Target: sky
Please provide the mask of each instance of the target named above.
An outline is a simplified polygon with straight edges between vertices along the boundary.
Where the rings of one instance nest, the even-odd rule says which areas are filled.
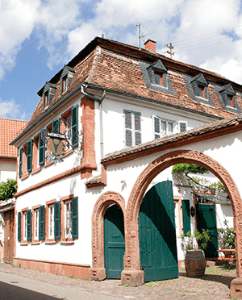
[[[12,0],[0,0],[0,117],[24,120],[29,120],[40,99],[37,93],[53,76],[93,39],[104,34],[105,38],[132,45],[138,46],[138,29],[137,24],[141,24],[141,47],[148,38],[157,42],[157,52],[169,57],[167,44],[173,44],[174,59],[180,61],[213,71],[235,82],[242,84],[242,0],[109,0]]]

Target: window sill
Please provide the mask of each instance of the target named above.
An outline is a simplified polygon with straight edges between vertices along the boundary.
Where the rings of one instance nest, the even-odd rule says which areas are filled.
[[[73,245],[76,243],[73,241],[64,241],[66,242],[62,242],[59,244],[64,245]]]
[[[32,242],[31,245],[40,245],[40,242]]]
[[[48,245],[56,244],[58,242],[55,240],[53,241],[46,241],[45,244]]]
[[[27,242],[22,242],[21,241],[20,246],[28,246],[28,242],[26,241]]]
[[[32,174],[35,174],[41,171],[41,167],[40,167],[36,168],[36,169],[32,171]]]
[[[21,179],[23,180],[27,179],[30,175],[30,173],[22,175]]]

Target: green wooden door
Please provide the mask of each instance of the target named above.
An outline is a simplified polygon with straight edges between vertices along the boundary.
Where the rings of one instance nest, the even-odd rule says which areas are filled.
[[[209,233],[213,238],[213,240],[209,243],[208,248],[204,251],[205,253],[205,257],[217,257],[218,255],[217,251],[218,249],[217,230],[216,217],[215,204],[205,204],[197,203],[197,229],[201,232],[203,228],[205,229],[209,229]]]
[[[112,278],[121,279],[121,272],[123,269],[123,258],[125,249],[124,230],[123,214],[121,209],[116,205],[111,205],[107,210],[104,217],[104,254],[105,258],[106,278]]]
[[[176,242],[176,232],[175,225],[174,206],[172,185],[172,181],[166,181],[157,184],[148,191],[143,200],[140,208],[139,219],[139,231],[140,253],[140,263],[141,267],[145,272],[145,281],[161,280],[165,279],[178,278],[178,272],[177,251]]]

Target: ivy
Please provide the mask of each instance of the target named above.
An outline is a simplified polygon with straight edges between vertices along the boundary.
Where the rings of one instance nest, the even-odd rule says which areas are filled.
[[[208,170],[203,167],[200,166],[195,164],[181,163],[173,166],[172,170],[172,174],[179,173],[183,173],[188,174],[186,173],[199,174],[204,174],[209,172]]]
[[[14,195],[17,189],[17,184],[16,180],[10,179],[9,179],[5,182],[1,182],[0,185],[0,200],[7,200],[13,198]]]

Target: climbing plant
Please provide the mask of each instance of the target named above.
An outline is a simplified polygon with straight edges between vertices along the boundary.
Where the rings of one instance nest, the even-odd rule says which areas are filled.
[[[7,200],[13,198],[14,195],[17,189],[17,184],[16,180],[10,179],[9,179],[5,182],[1,182],[0,185],[0,200]]]

